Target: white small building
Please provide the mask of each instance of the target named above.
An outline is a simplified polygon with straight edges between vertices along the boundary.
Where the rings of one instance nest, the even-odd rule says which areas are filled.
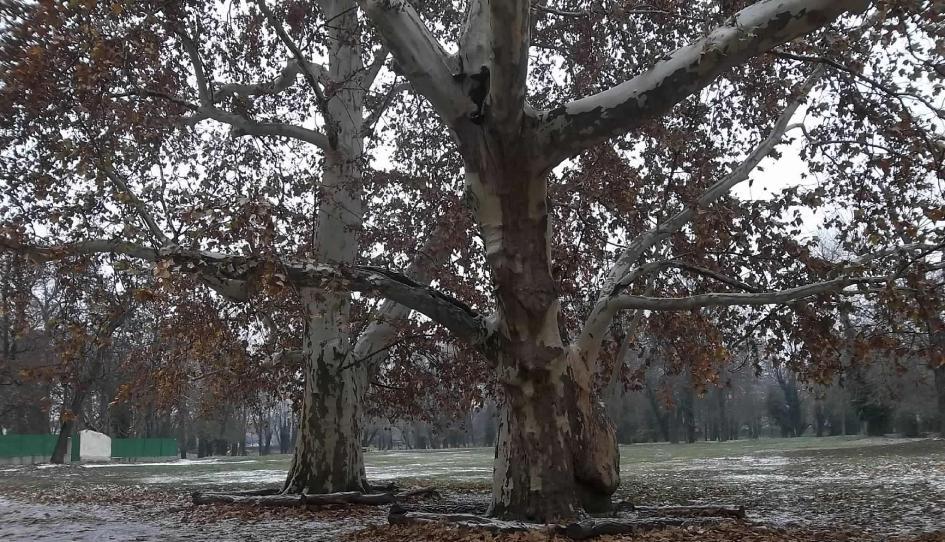
[[[106,462],[111,460],[112,445],[111,438],[105,434],[90,430],[83,430],[79,432],[79,461],[88,462],[96,462],[101,461]]]

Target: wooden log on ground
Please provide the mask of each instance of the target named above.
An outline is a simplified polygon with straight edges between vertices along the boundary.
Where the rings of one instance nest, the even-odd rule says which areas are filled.
[[[302,506],[305,504],[303,495],[273,495],[247,496],[232,494],[208,493],[194,492],[192,495],[192,501],[195,505],[218,504],[236,504],[258,506]]]
[[[379,505],[391,504],[395,502],[395,496],[389,493],[365,494],[358,492],[344,492],[328,494],[296,494],[245,496],[232,494],[212,493],[198,493],[192,495],[193,503],[197,505],[210,504],[235,504],[272,507],[297,506],[318,506],[348,504]]]
[[[377,493],[382,493],[395,492],[398,490],[398,486],[393,482],[386,483],[380,484],[367,483],[367,489],[372,492]]]
[[[629,500],[621,500],[614,502],[613,507],[612,506],[614,512],[633,512],[636,508],[633,502]]]
[[[225,493],[206,493],[196,492],[192,494],[192,500],[195,505],[214,504],[237,504],[255,506],[280,507],[293,506],[317,506],[351,504],[368,505],[378,506],[396,503],[398,499],[404,499],[428,496],[437,494],[434,488],[418,488],[395,494],[391,493],[379,493],[367,494],[359,492],[343,492],[327,494],[277,494],[253,492]]]
[[[692,518],[703,517],[719,517],[739,519],[745,519],[746,515],[744,506],[726,505],[700,505],[698,506],[634,506],[631,510],[643,517],[688,517]]]
[[[389,523],[397,525],[412,524],[441,523],[462,527],[487,530],[493,533],[507,533],[531,531],[539,531],[550,532],[549,526],[520,522],[499,520],[471,514],[439,514],[419,512],[407,512],[395,505],[391,510],[388,517]]]
[[[393,505],[388,517],[389,523],[394,525],[437,523],[448,524],[467,528],[488,530],[493,533],[507,533],[531,531],[546,534],[558,533],[577,540],[583,540],[603,535],[636,534],[671,527],[707,527],[733,523],[736,519],[725,517],[668,517],[623,519],[625,518],[593,518],[565,525],[548,525],[511,521],[506,521],[470,514],[439,514],[407,511],[397,505]]]
[[[576,540],[583,540],[604,535],[633,534],[640,534],[650,531],[672,527],[687,527],[694,526],[703,527],[716,526],[733,522],[732,518],[712,518],[708,517],[696,518],[662,518],[630,519],[611,518],[607,519],[600,518],[590,519],[558,527],[559,533]]]
[[[228,494],[236,496],[262,496],[277,495],[282,492],[282,488],[264,488],[266,489],[250,490],[233,492]]]

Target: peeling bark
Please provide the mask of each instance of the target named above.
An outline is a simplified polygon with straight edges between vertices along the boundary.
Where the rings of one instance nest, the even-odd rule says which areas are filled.
[[[619,459],[615,430],[593,390],[589,374],[581,370],[574,356],[566,354],[547,363],[545,367],[517,373],[514,378],[503,380],[504,401],[499,426],[493,486],[493,500],[489,513],[500,518],[510,518],[541,522],[562,522],[584,517],[586,513],[601,513],[610,510],[610,498],[619,485]]]
[[[353,363],[349,293],[306,288],[301,293],[306,313],[305,334],[303,346],[305,385],[299,431],[292,462],[283,493],[327,494],[341,492],[363,492],[368,488],[361,445],[362,401],[368,385],[367,371],[362,365]],[[360,244],[359,239],[363,213],[361,157],[364,89],[344,88],[332,95],[327,104],[326,120],[334,137],[334,147],[325,152],[325,168],[319,194],[315,250],[318,261],[344,265],[355,263]],[[360,43],[347,37],[360,33],[355,1],[351,0],[330,0],[323,2],[326,17],[334,22],[328,26],[330,42],[328,76],[333,81],[350,81],[363,71]]]

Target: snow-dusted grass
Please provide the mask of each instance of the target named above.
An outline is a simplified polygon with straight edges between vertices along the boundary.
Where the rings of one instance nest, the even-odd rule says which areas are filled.
[[[622,485],[618,496],[640,503],[662,504],[732,503],[747,506],[752,518],[776,523],[821,526],[847,525],[887,532],[929,530],[945,526],[945,441],[837,437],[808,438],[685,444],[640,444],[621,447]],[[278,456],[215,458],[149,463],[98,464],[46,469],[41,467],[6,467],[0,471],[0,497],[6,487],[60,487],[64,484],[128,487],[185,493],[196,490],[232,490],[279,486],[283,482],[291,457]],[[366,454],[368,477],[377,481],[394,481],[404,485],[422,484],[463,490],[486,491],[491,481],[494,452],[489,448],[445,450],[371,451]]]

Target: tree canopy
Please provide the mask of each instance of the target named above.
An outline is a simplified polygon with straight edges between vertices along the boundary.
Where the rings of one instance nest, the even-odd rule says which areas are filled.
[[[850,307],[868,301],[927,327],[931,356],[942,327],[943,205],[942,2],[801,0],[748,2],[488,1],[327,0],[256,2],[19,2],[3,8],[0,150],[0,248],[41,263],[81,261],[117,274],[154,270],[140,295],[162,297],[174,283],[212,290],[202,298],[211,313],[232,302],[240,306],[239,333],[256,360],[301,359],[278,374],[287,381],[297,366],[304,376],[303,417],[315,433],[328,418],[338,422],[327,434],[358,433],[366,387],[402,406],[418,393],[419,371],[464,382],[452,392],[469,401],[484,389],[493,389],[502,404],[492,512],[504,517],[557,521],[603,507],[619,482],[614,430],[598,403],[599,389],[617,378],[633,379],[623,362],[630,348],[654,343],[675,368],[706,384],[748,344],[758,344],[809,378],[826,381],[849,362],[836,346],[848,340]],[[314,471],[347,473],[327,481],[294,468],[287,487],[342,489],[363,486],[363,466],[333,458],[314,460]],[[356,456],[361,445],[340,437],[311,443],[312,451],[341,446]]]

